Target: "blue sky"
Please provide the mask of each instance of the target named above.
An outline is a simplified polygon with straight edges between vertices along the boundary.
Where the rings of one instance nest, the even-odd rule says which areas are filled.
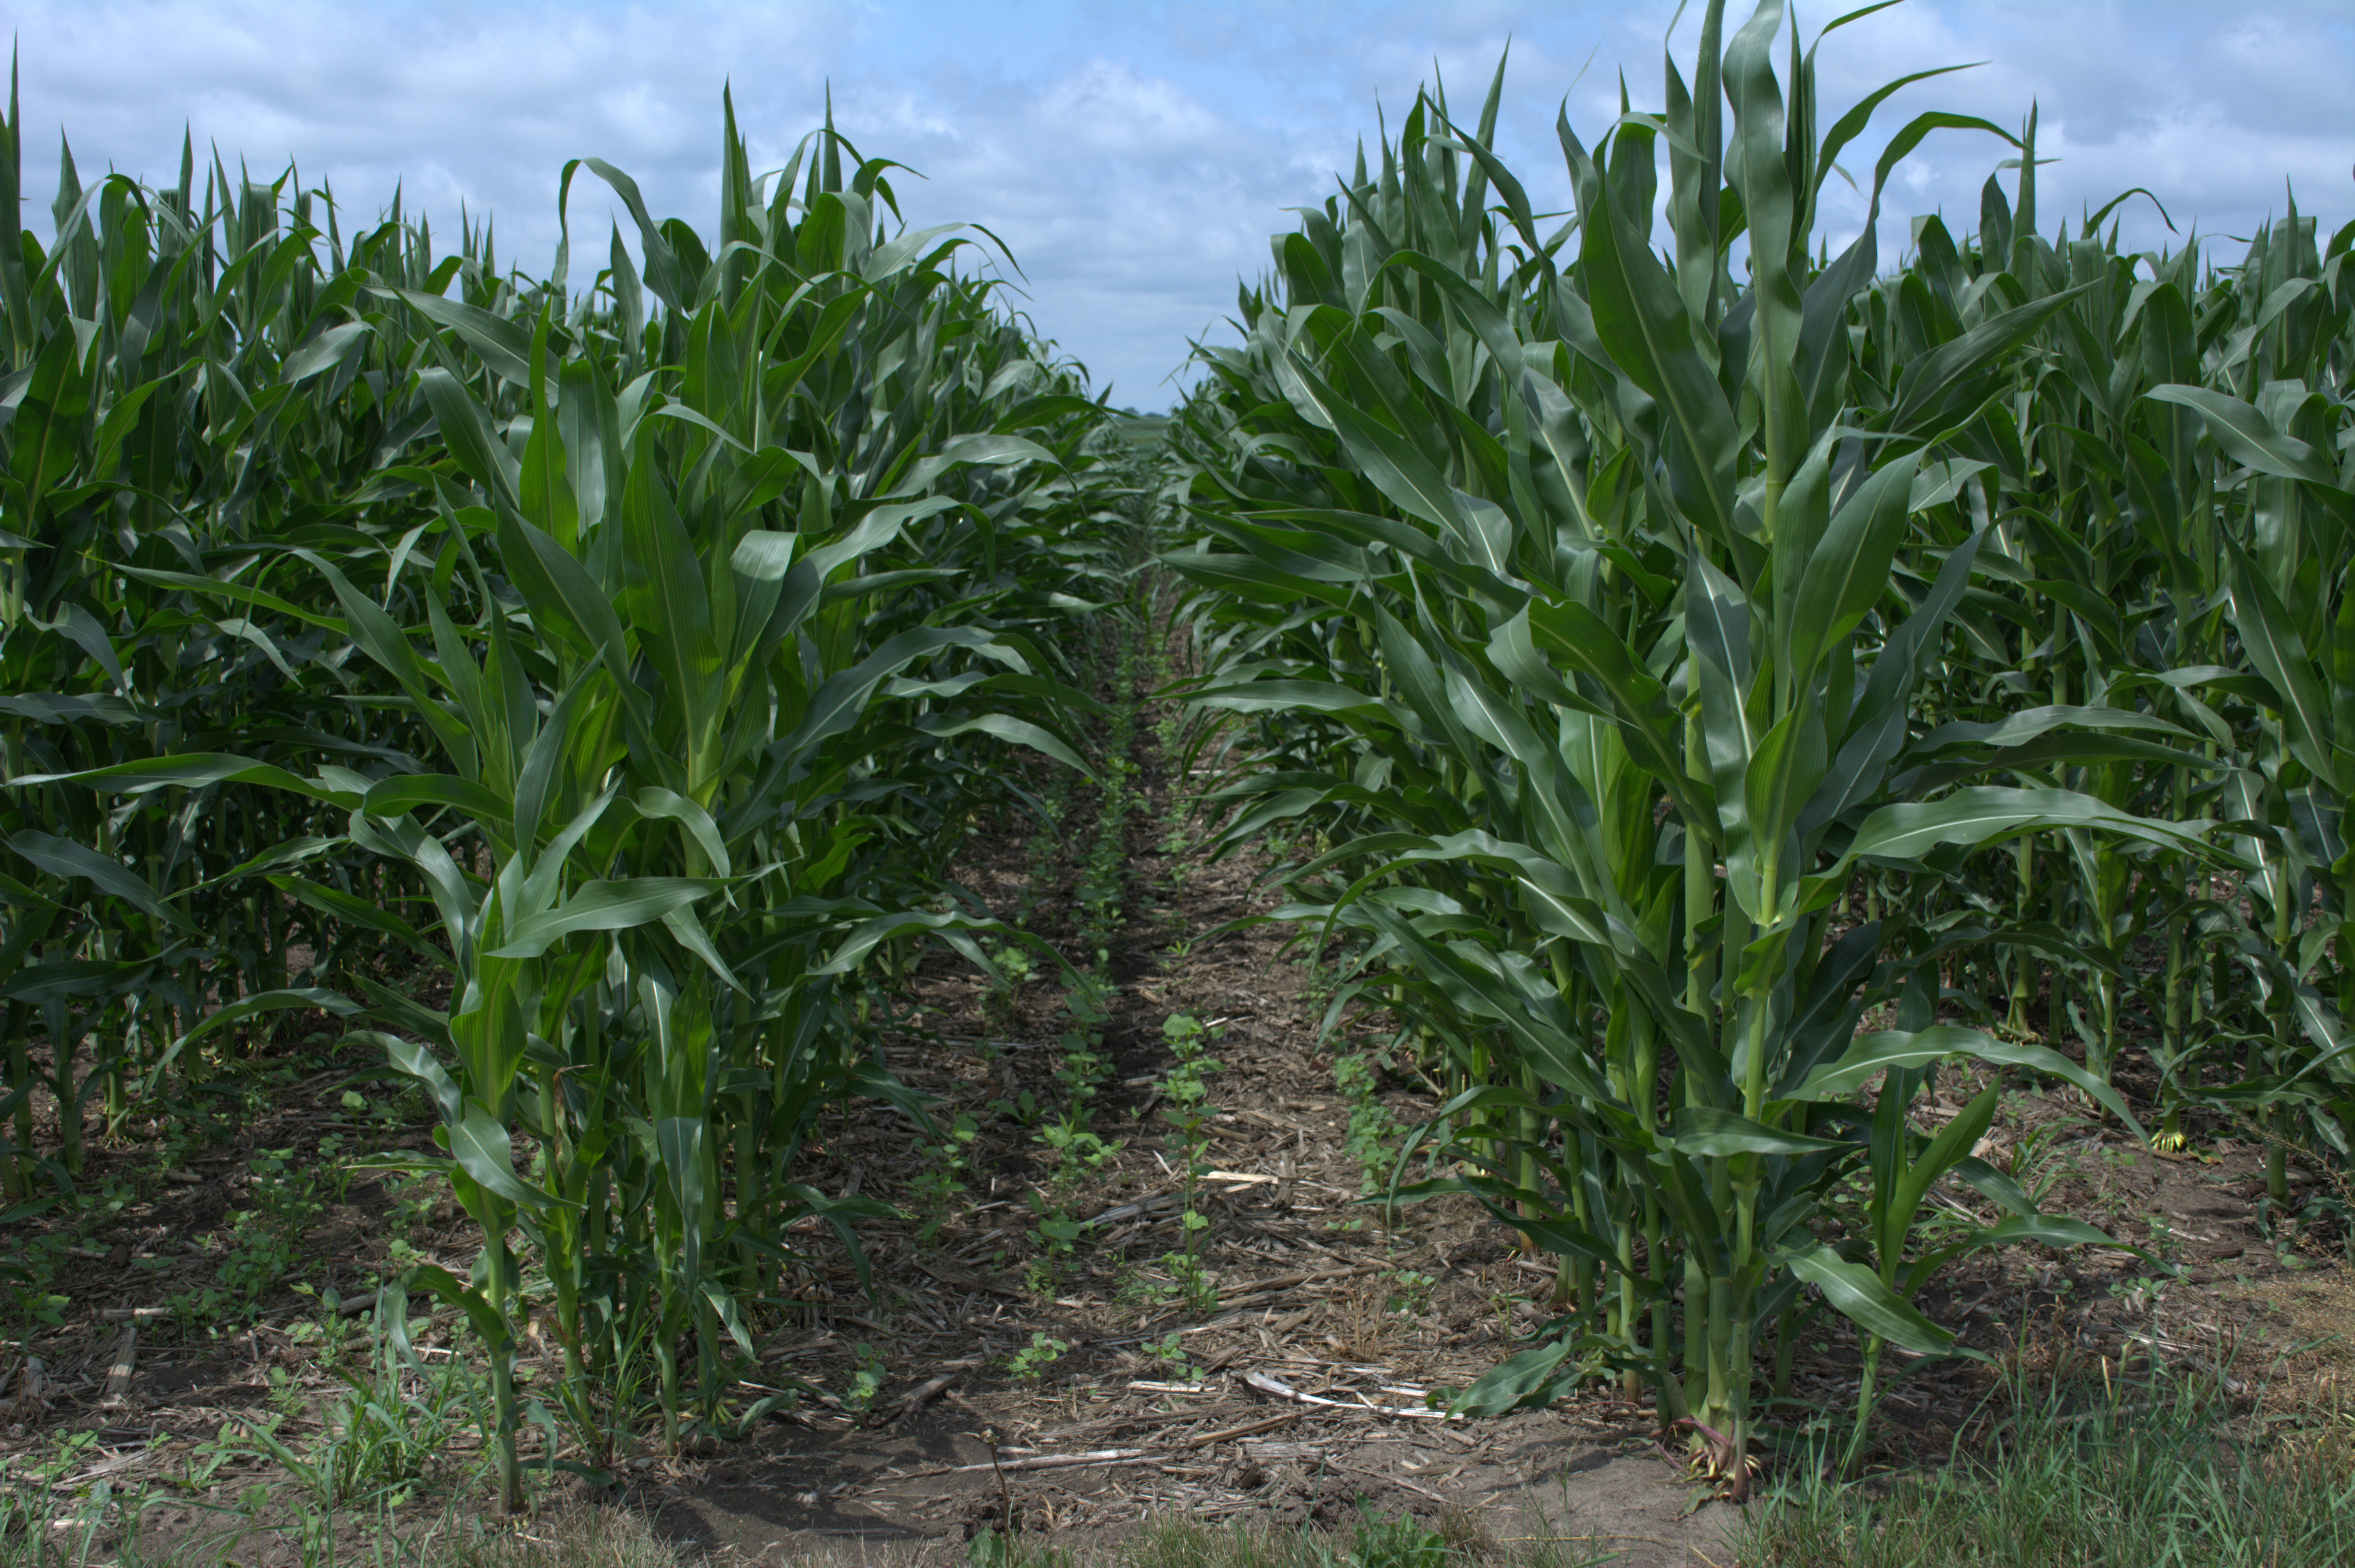
[[[714,223],[720,85],[729,79],[759,167],[782,164],[833,90],[837,122],[865,150],[922,172],[895,182],[911,223],[984,223],[1015,251],[1031,320],[1132,407],[1167,407],[1190,337],[1220,334],[1240,277],[1257,276],[1290,207],[1323,198],[1384,105],[1395,119],[1437,71],[1461,113],[1472,110],[1508,38],[1512,51],[1498,149],[1546,207],[1568,205],[1552,120],[1561,102],[1589,142],[1614,116],[1621,73],[1638,109],[1659,103],[1663,39],[1676,6],[1653,0],[1427,0],[1423,5],[1064,3],[567,4],[17,1],[29,223],[43,230],[62,129],[86,180],[112,166],[155,181],[176,176],[182,127],[267,177],[295,159],[308,185],[330,180],[348,221],[372,220],[396,185],[449,233],[461,207],[495,214],[503,261],[539,272],[553,255],[557,174],[567,157],[599,154],[636,175],[656,213]],[[1866,181],[1881,137],[1923,109],[1950,109],[2016,126],[2039,101],[2041,228],[2139,185],[2163,202],[2179,229],[2242,236],[2296,196],[2333,228],[2355,211],[2355,3],[2346,1],[1913,0],[1833,34],[1818,55],[1824,123],[1883,80],[1936,65],[1988,63],[1902,90],[1843,164]],[[1910,214],[1942,209],[1956,230],[1976,226],[1979,187],[2006,149],[1988,136],[1943,132],[1914,154],[1885,205],[1884,257],[1902,247]],[[611,204],[585,181],[572,199],[575,243],[595,249]],[[2175,244],[2150,202],[2121,209],[2130,242]],[[1835,245],[1862,223],[1863,201],[1840,188],[1826,217]],[[1857,0],[1801,9],[1806,37]],[[1689,73],[1691,16],[1670,45]]]

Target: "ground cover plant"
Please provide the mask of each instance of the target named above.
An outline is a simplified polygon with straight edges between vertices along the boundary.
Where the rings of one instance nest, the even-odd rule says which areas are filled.
[[[63,172],[52,246],[22,231],[14,101],[0,151],[1,1182],[5,1182],[9,1538],[100,1562],[161,1520],[172,1552],[434,1557],[521,1549],[466,1520],[584,1496],[687,1512],[759,1455],[802,1526],[937,1531],[968,1562],[1047,1561],[1073,1520],[1136,1523],[1176,1498],[1193,1521],[1118,1548],[1173,1561],[1534,1561],[1688,1531],[1686,1516],[1444,1521],[1437,1509],[1565,1479],[1562,1445],[1609,1436],[1590,1484],[1660,1453],[1747,1515],[1743,1562],[1866,1562],[1893,1532],[2015,1542],[2033,1511],[2062,1556],[2115,1515],[2155,1552],[2199,1535],[2162,1496],[2180,1484],[2243,1499],[2210,1521],[2252,1559],[2326,1539],[2348,1475],[2329,1391],[2270,1395],[2215,1292],[2355,1257],[2343,816],[2355,746],[2348,250],[2295,207],[2244,248],[2122,251],[2109,208],[2040,235],[2035,126],[1917,113],[1859,185],[1872,201],[1926,135],[1982,137],[1995,164],[1973,232],[1922,217],[1903,256],[1826,245],[1823,194],[1892,85],[1821,126],[1815,48],[1773,0],[1745,19],[1706,5],[1696,59],[1667,62],[1660,110],[1559,133],[1576,211],[1543,218],[1490,147],[1507,72],[1463,122],[1436,84],[1292,233],[1169,420],[1119,418],[975,277],[972,234],[898,224],[891,175],[828,124],[758,178],[726,103],[717,228],[653,219],[625,173],[581,160],[632,215],[589,280],[501,271],[487,224],[446,255],[398,206],[351,235],[332,193],[186,158],[176,189]],[[123,1414],[165,1370],[240,1391],[170,1430]],[[2332,1368],[2327,1333],[2275,1323],[2266,1365]],[[1919,1485],[1861,1478],[1915,1459],[1949,1465]],[[1257,1515],[1330,1539],[1219,1531]]]

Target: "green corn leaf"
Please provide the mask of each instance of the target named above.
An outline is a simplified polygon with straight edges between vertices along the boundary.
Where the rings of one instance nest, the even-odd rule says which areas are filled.
[[[2345,796],[2329,704],[2325,694],[2327,678],[2306,650],[2289,611],[2241,550],[2228,540],[2225,546],[2229,566],[2232,620],[2248,656],[2276,694],[2275,705],[2282,715],[2288,746],[2296,759],[2338,795]]]
[[[190,918],[161,900],[153,889],[123,864],[75,842],[33,830],[22,829],[5,838],[10,850],[45,871],[60,877],[87,879],[101,894],[121,898],[158,920],[187,932],[197,929]]]
[[[814,695],[796,727],[768,748],[772,757],[789,758],[852,726],[877,686],[912,662],[954,647],[978,649],[992,645],[988,636],[976,629],[962,628],[926,628],[901,633],[887,641],[852,669],[829,676]]]
[[[1724,90],[1735,122],[1727,173],[1737,188],[1751,237],[1752,306],[1757,346],[1746,371],[1761,408],[1760,425],[1769,474],[1778,479],[1795,472],[1812,443],[1798,375],[1804,317],[1800,285],[1805,275],[1808,212],[1797,163],[1815,150],[1805,143],[1812,137],[1804,111],[1793,125],[1773,70],[1773,42],[1781,26],[1784,7],[1777,4],[1761,4],[1728,44],[1723,59]],[[1791,89],[1796,94],[1806,91],[1806,79],[1795,70]]]
[[[1783,841],[1796,825],[1804,806],[1820,782],[1828,767],[1822,716],[1819,710],[1804,706],[1785,714],[1760,740],[1742,775],[1743,821],[1761,851],[1772,851],[1779,860]],[[1764,920],[1774,918],[1774,911],[1761,906],[1753,917]]]
[[[1839,1142],[1771,1128],[1732,1111],[1687,1106],[1677,1110],[1671,1122],[1674,1149],[1689,1158],[1716,1158],[1740,1154],[1794,1156],[1844,1148]]]
[[[613,880],[595,879],[584,883],[555,907],[528,916],[507,928],[504,943],[489,956],[505,959],[535,959],[557,943],[576,933],[625,930],[659,920],[664,915],[708,896],[728,885],[726,878],[650,876]]]
[[[1802,690],[1812,682],[1821,658],[1849,637],[1867,611],[1888,591],[1890,565],[1904,535],[1916,469],[1915,459],[1909,455],[1885,464],[1840,508],[1809,557],[1797,591],[1789,632],[1788,678]]]
[[[1383,703],[1352,688],[1324,682],[1304,680],[1262,679],[1237,685],[1209,687],[1188,695],[1191,705],[1239,712],[1315,712],[1383,719],[1389,711]]]
[[[717,979],[731,990],[749,998],[751,993],[716,947],[707,929],[690,904],[667,910],[660,916],[663,926],[681,946],[702,961]]]
[[[1652,255],[1645,234],[1635,231],[1612,195],[1607,178],[1577,145],[1564,120],[1557,126],[1579,185],[1582,224],[1581,262],[1594,336],[1613,372],[1625,376],[1662,408],[1674,440],[1669,487],[1685,514],[1731,549],[1738,535],[1732,504],[1737,437],[1733,414],[1712,365],[1695,343],[1693,326],[1674,281]]]
[[[1422,974],[1442,989],[1459,1008],[1504,1024],[1531,1065],[1549,1080],[1590,1101],[1608,1103],[1615,1098],[1565,1035],[1549,1022],[1531,1016],[1526,1000],[1455,953],[1452,946],[1428,941],[1405,920],[1377,906],[1367,906],[1369,917],[1376,928],[1413,957]]]
[[[2233,856],[2202,840],[2207,822],[2175,824],[2131,815],[2087,795],[2072,790],[1982,786],[1961,789],[1931,802],[1901,802],[1881,808],[1864,820],[1835,869],[1809,877],[1800,907],[1812,910],[1837,895],[1856,859],[1864,858],[1910,860],[1937,846],[1950,844],[1978,846],[1998,842],[2038,828],[2065,826],[2094,829],[2232,863]]]
[[[433,1099],[444,1122],[456,1122],[464,1118],[464,1093],[426,1045],[390,1035],[378,1035],[374,1037],[386,1052],[389,1062],[398,1070],[419,1081]]]
[[[691,310],[694,293],[702,280],[689,276],[663,227],[652,219],[636,182],[630,175],[600,158],[590,157],[567,165],[567,178],[572,166],[585,165],[614,189],[638,227],[646,264],[646,281],[657,297],[674,312]],[[613,249],[620,253],[618,230]]]
[[[349,322],[325,328],[288,356],[281,367],[281,376],[289,384],[298,384],[337,366],[349,355],[374,329],[366,322]]]
[[[1459,503],[1456,492],[1412,442],[1361,412],[1327,385],[1304,359],[1293,355],[1288,368],[1324,422],[1334,429],[1373,485],[1403,513],[1464,542],[1477,565],[1493,573],[1505,573],[1508,564],[1496,556],[1490,538],[1473,526]]]
[[[2121,1245],[2108,1234],[2084,1222],[2068,1217],[2038,1214],[2015,1216],[1971,1234],[1972,1245],[1998,1246],[2028,1243],[2057,1248],[2078,1245],[2097,1245],[2120,1249]],[[2137,1248],[2121,1248],[2126,1251],[2139,1252]]]
[[[1907,1165],[1888,1204],[1888,1226],[1880,1241],[1884,1266],[1902,1253],[1905,1236],[1913,1229],[1917,1211],[1933,1186],[1960,1160],[1969,1155],[1992,1122],[2000,1091],[1992,1085],[1978,1095],[1945,1126]]]
[[[519,504],[520,463],[495,434],[488,415],[468,389],[447,371],[437,366],[425,369],[419,376],[420,390],[435,415],[439,431],[461,471],[481,486],[496,505],[512,508]]]
[[[904,527],[964,504],[954,497],[935,496],[911,502],[884,503],[868,509],[839,537],[806,551],[805,563],[822,583],[838,568],[889,544]]]
[[[534,375],[533,333],[520,322],[460,301],[414,289],[370,289],[368,292],[399,299],[435,325],[454,332],[496,376],[531,397],[538,384],[549,404],[559,400],[556,387],[538,382]]]
[[[1497,1416],[1527,1408],[1542,1408],[1583,1378],[1579,1368],[1565,1375],[1560,1369],[1572,1353],[1572,1341],[1568,1338],[1517,1353],[1489,1371],[1455,1395],[1446,1406],[1449,1415]]]
[[[1906,365],[1900,382],[1897,404],[1890,415],[1888,428],[1893,431],[1913,431],[1934,426],[1963,392],[1971,378],[2005,359],[2062,311],[2097,287],[2091,282],[2008,310]]]
[[[69,782],[106,793],[129,794],[167,788],[197,788],[224,782],[244,783],[282,789],[349,810],[359,805],[363,793],[329,779],[304,780],[279,768],[225,754],[192,753],[140,760],[69,773],[24,775],[9,781],[19,786]]]
[[[402,815],[420,808],[444,808],[456,810],[475,821],[502,827],[512,824],[512,803],[478,783],[447,775],[408,775],[392,778],[371,787],[361,808],[373,815],[389,818]]]
[[[2344,512],[2355,499],[2348,494],[2339,475],[2312,446],[2289,433],[2275,429],[2258,406],[2209,387],[2169,385],[2156,387],[2143,395],[2151,400],[2188,408],[2200,415],[2217,443],[2233,461],[2267,475],[2304,482],[2322,499]]]
[[[1582,604],[1533,602],[1505,626],[1490,647],[1498,668],[1528,686],[1540,675],[1554,685],[1540,661],[1533,661],[1522,649],[1551,652],[1596,683],[1609,702],[1601,711],[1618,724],[1631,756],[1675,797],[1689,820],[1712,829],[1717,819],[1713,802],[1685,772],[1680,723],[1663,686],[1608,625]]]
[[[518,1178],[514,1171],[512,1145],[507,1129],[479,1105],[469,1100],[456,1121],[443,1123],[450,1151],[457,1165],[484,1190],[506,1202],[534,1213],[572,1205]]]
[[[1980,1032],[1953,1025],[1936,1025],[1917,1031],[1882,1031],[1859,1035],[1837,1061],[1817,1068],[1802,1083],[1787,1092],[1788,1097],[1800,1100],[1825,1099],[1852,1092],[1875,1075],[1895,1069],[1924,1066],[1950,1055],[1966,1055],[1998,1065],[2019,1066],[2072,1082],[2107,1107],[2140,1139],[2147,1138],[2128,1107],[2111,1086],[2092,1075],[2084,1067],[2043,1046],[2002,1041]]]
[[[694,544],[658,471],[658,447],[654,435],[641,428],[622,500],[623,607],[646,662],[658,676],[653,703],[656,713],[675,714],[687,736],[687,755],[678,759],[697,770],[689,779],[700,785],[700,769],[709,764],[725,685],[720,633],[714,621],[715,605]]]
[[[2020,710],[1999,720],[1986,722],[1953,721],[1932,729],[1905,749],[1908,759],[1931,758],[1964,747],[2013,748],[2058,729],[2134,730],[2187,739],[2193,738],[2188,732],[2160,716],[2125,707],[2047,706]]]
[[[144,1075],[148,1091],[154,1093],[166,1069],[192,1044],[208,1034],[263,1012],[320,1010],[338,1017],[348,1017],[364,1011],[361,1005],[334,991],[319,988],[291,988],[255,992],[214,1010],[159,1054]]]
[[[187,574],[125,565],[119,568],[125,575],[154,585],[223,598],[295,620],[324,628],[338,635],[349,635],[342,619],[321,614],[316,609],[299,606],[284,599],[242,585]]]
[[[880,943],[914,932],[938,933],[969,960],[990,975],[996,972],[965,933],[1002,933],[1007,929],[996,919],[950,913],[904,911],[873,916],[857,924],[814,973],[820,975],[849,973]]]
[[[920,493],[941,476],[955,468],[969,465],[1005,466],[1033,461],[1057,467],[1061,466],[1055,454],[1032,440],[1020,436],[979,432],[954,437],[936,452],[915,462],[888,493],[894,495]]]
[[[1868,1267],[1842,1259],[1827,1245],[1819,1245],[1809,1251],[1789,1254],[1782,1260],[1803,1280],[1817,1287],[1833,1308],[1872,1336],[1919,1354],[1959,1354],[1979,1357],[1979,1353],[1959,1346],[1951,1333],[1931,1322],[1900,1298]]]
[[[916,726],[921,732],[943,739],[968,733],[983,733],[1039,752],[1090,779],[1096,775],[1075,747],[1039,724],[1007,714],[988,713],[952,721],[922,720]]]
[[[398,681],[452,755],[466,758],[474,754],[474,739],[466,726],[432,694],[432,681],[428,667],[409,642],[407,632],[383,609],[356,588],[337,566],[314,553],[305,550],[296,552],[325,575],[343,609],[355,642]]]
[[[283,894],[332,916],[351,927],[373,931],[394,939],[411,952],[432,963],[447,968],[450,957],[407,920],[367,899],[299,877],[270,876],[268,884]]]
[[[442,842],[406,816],[389,821],[369,818],[355,802],[349,822],[352,840],[366,849],[407,862],[424,875],[450,940],[462,965],[469,958],[468,947],[477,920],[475,903],[466,876]]]
[[[404,1277],[404,1290],[427,1292],[463,1313],[483,1343],[496,1354],[512,1345],[511,1330],[487,1297],[435,1264],[413,1264]]]
[[[1966,1156],[1955,1162],[1953,1168],[1955,1176],[2012,1215],[2031,1216],[2037,1213],[2034,1205],[2011,1177],[1975,1156]]]
[[[781,580],[791,567],[802,537],[795,534],[756,530],[746,534],[736,546],[730,558],[731,568],[756,582]]]
[[[701,851],[713,874],[723,879],[730,875],[731,863],[729,850],[709,813],[692,800],[657,786],[645,786],[631,796],[631,804],[640,816],[651,820],[676,821]]]

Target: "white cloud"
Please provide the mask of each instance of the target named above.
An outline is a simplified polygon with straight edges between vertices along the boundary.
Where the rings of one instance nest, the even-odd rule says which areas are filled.
[[[1023,266],[1031,318],[1137,405],[1158,405],[1186,343],[1231,311],[1236,278],[1258,276],[1287,208],[1323,199],[1384,106],[1393,134],[1419,84],[1442,72],[1455,116],[1469,122],[1508,37],[1513,52],[1497,144],[1543,209],[1569,200],[1552,119],[1566,93],[1573,126],[1591,143],[1615,114],[1623,69],[1636,107],[1658,103],[1667,0],[1566,6],[1506,0],[1414,5],[1316,2],[1083,6],[1071,0],[952,5],[836,0],[784,5],[232,3],[194,6],[147,0],[19,0],[30,220],[45,220],[58,126],[69,130],[85,181],[112,165],[155,181],[176,179],[182,126],[267,178],[294,156],[308,185],[332,180],[348,226],[371,219],[396,185],[449,236],[460,208],[496,215],[502,259],[536,270],[553,254],[557,173],[567,158],[596,153],[637,175],[655,210],[709,227],[716,196],[719,87],[729,79],[756,159],[781,164],[833,92],[838,122],[864,150],[923,171],[894,181],[911,222],[980,221],[1008,241]],[[2241,234],[2283,206],[2286,177],[2305,206],[2343,221],[2355,143],[2355,16],[2328,0],[2267,0],[2229,8],[2192,0],[1924,0],[1839,31],[1822,46],[1822,122],[1881,81],[1932,66],[1984,58],[1986,67],[1904,89],[1842,163],[1865,182],[1884,135],[1926,107],[1958,109],[2014,128],[2039,101],[2042,230],[2138,184],[2151,188],[2183,229]],[[1987,135],[1941,131],[1910,159],[1885,204],[1884,255],[1902,246],[1911,213],[1943,208],[1955,229],[1976,228],[1981,183],[2009,149]],[[576,243],[597,251],[611,204],[601,185],[579,182],[571,202]],[[2169,241],[2155,208],[2138,200],[2118,213],[2133,244]],[[1827,189],[1827,227],[1854,231],[1864,202],[1836,182]],[[1689,63],[1695,20],[1689,9],[1674,48]]]

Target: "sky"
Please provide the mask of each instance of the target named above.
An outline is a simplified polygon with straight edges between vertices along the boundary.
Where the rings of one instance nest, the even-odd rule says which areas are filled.
[[[1661,104],[1664,42],[1689,79],[1696,18],[1660,0],[1425,0],[1415,6],[1290,0],[1172,4],[886,0],[662,5],[313,0],[14,0],[29,228],[46,236],[62,132],[86,184],[109,169],[173,184],[184,132],[266,179],[294,163],[306,187],[331,185],[347,229],[375,220],[395,190],[452,236],[461,213],[494,217],[501,264],[544,275],[557,243],[557,179],[566,159],[599,155],[635,175],[655,213],[716,228],[721,89],[729,84],[758,171],[783,165],[832,96],[837,125],[867,154],[909,166],[891,179],[910,225],[981,224],[1012,250],[1009,301],[1124,407],[1165,409],[1186,386],[1189,342],[1231,340],[1237,282],[1257,280],[1294,209],[1328,196],[1384,111],[1394,128],[1420,86],[1444,79],[1457,117],[1469,119],[1509,42],[1497,150],[1544,211],[1569,207],[1556,111],[1591,144],[1616,116],[1622,76],[1636,109]],[[1947,110],[2016,128],[2037,105],[2041,229],[2144,186],[2117,214],[2130,246],[2179,247],[2188,234],[2243,237],[2294,199],[2331,231],[2355,213],[2355,0],[1912,0],[1832,33],[1817,55],[1822,127],[1881,83],[1926,69],[1977,64],[1896,93],[1841,164],[1865,186],[1883,140],[1920,111]],[[2011,149],[1987,133],[1942,131],[1912,154],[1884,199],[1883,261],[1902,251],[1912,214],[1942,212],[1956,234],[1977,228],[1980,186]],[[620,205],[584,175],[570,205],[580,278]],[[1861,228],[1864,199],[1836,184],[1821,229],[1837,249]],[[1798,19],[1809,41],[1840,8],[1807,5]],[[1751,5],[1732,0],[1729,36]]]

